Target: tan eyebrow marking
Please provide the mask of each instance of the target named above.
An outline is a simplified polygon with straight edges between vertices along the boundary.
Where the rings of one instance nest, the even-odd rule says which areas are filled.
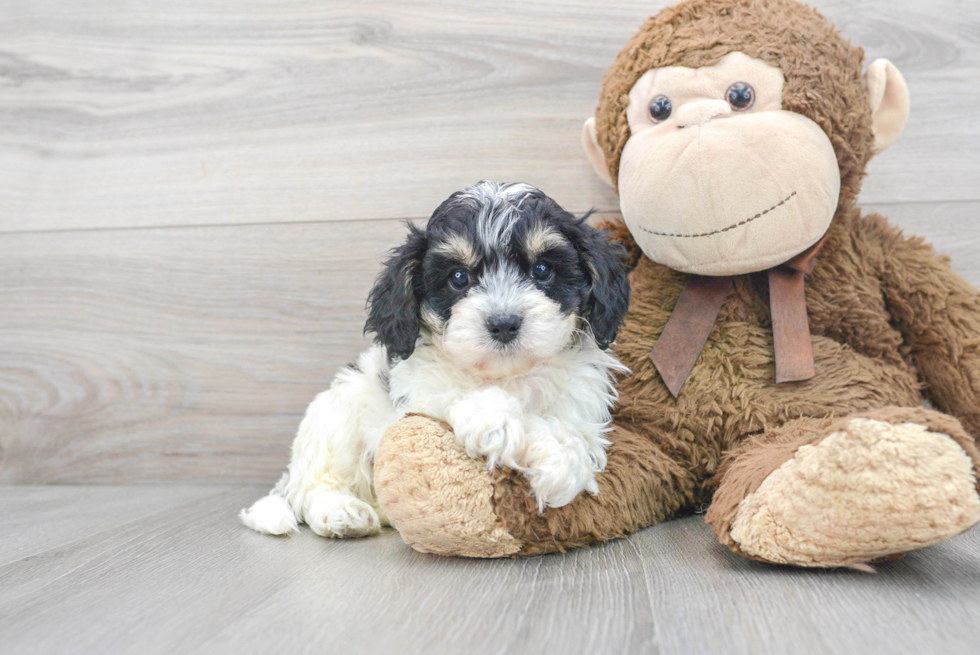
[[[434,252],[449,256],[470,268],[475,267],[478,262],[478,256],[473,244],[460,235],[453,234],[433,248]]]
[[[767,209],[751,217],[724,228],[708,232],[697,234],[691,234],[669,233],[655,231],[640,227],[644,231],[659,236],[689,238],[710,236],[722,233],[739,227],[755,220],[769,213],[787,202],[796,195],[795,191],[778,203]]]
[[[546,250],[550,247],[567,245],[567,240],[558,232],[552,228],[537,226],[528,233],[525,248],[530,258],[533,259],[538,255]]]

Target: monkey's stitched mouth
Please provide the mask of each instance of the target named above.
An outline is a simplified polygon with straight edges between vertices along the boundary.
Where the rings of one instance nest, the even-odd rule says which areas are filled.
[[[724,228],[708,232],[696,234],[685,234],[660,232],[651,230],[641,227],[642,230],[651,234],[659,236],[687,238],[702,237],[710,236],[726,232],[732,230],[749,223],[771,212],[784,204],[798,193],[794,191],[782,200],[766,210],[762,211],[751,217]]]

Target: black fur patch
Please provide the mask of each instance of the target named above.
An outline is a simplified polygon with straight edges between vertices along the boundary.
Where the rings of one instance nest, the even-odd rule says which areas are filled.
[[[429,243],[426,233],[408,223],[409,233],[404,243],[392,251],[367,298],[368,318],[363,331],[376,333],[375,342],[385,346],[390,357],[407,358],[413,353],[420,331],[420,321],[419,300],[421,296],[419,269]]]

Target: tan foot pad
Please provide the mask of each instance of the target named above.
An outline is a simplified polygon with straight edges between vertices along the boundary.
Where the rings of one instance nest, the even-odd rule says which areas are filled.
[[[444,424],[422,416],[409,416],[389,429],[382,441],[375,461],[375,485],[379,501],[405,542],[420,552],[467,557],[502,557],[516,553],[521,547],[521,542],[511,536],[496,515],[492,504],[493,484],[483,462],[472,459],[456,444],[453,432]]]
[[[730,534],[745,554],[767,561],[802,566],[841,566],[929,546],[960,533],[980,521],[980,502],[971,458],[948,435],[930,432],[924,426],[912,423],[895,424],[865,418],[851,420],[845,429],[831,434],[815,445],[802,446],[793,458],[771,473],[755,492],[741,501]]]

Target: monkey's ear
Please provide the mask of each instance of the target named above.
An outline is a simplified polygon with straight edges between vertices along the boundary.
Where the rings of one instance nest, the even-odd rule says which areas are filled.
[[[903,130],[909,114],[909,94],[905,80],[897,68],[888,59],[876,59],[864,74],[872,111],[872,130],[874,137],[874,154],[880,153],[897,140]]]
[[[591,117],[585,121],[581,138],[583,148],[597,175],[609,186],[614,187],[609,171],[605,156],[601,148],[598,144],[594,117]]]
[[[409,234],[405,242],[391,253],[368,296],[368,318],[363,332],[375,332],[375,342],[386,347],[389,357],[408,358],[413,352],[420,333],[419,286],[420,268],[427,249],[428,241],[425,233],[409,223]]]

